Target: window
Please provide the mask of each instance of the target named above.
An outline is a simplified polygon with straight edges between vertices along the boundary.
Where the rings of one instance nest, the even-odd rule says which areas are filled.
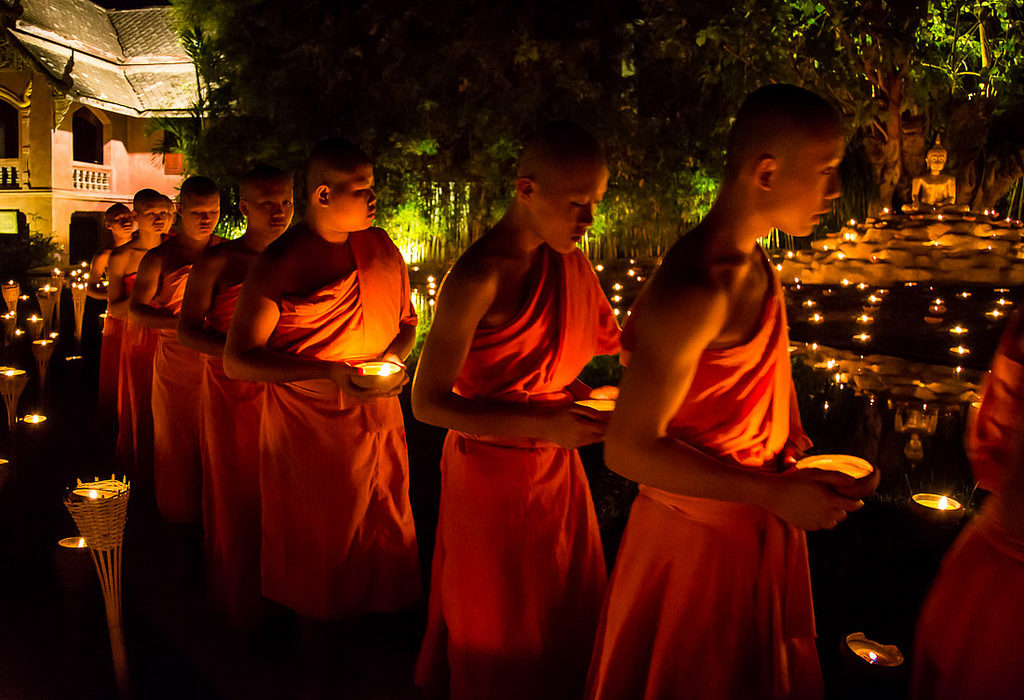
[[[19,112],[14,106],[0,99],[0,158],[11,159],[18,158],[19,144]]]
[[[87,108],[83,107],[74,113],[72,121],[73,155],[73,160],[85,163],[103,164],[103,126],[97,117]]]

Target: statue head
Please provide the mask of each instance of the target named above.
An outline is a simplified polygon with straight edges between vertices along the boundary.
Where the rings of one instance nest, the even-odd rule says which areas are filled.
[[[932,173],[939,173],[944,167],[947,160],[947,151],[941,146],[941,136],[936,138],[935,145],[927,151],[926,158],[926,162]]]

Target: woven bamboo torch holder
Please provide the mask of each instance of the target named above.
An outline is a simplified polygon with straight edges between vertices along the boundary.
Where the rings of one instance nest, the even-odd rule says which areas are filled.
[[[100,580],[105,606],[118,694],[122,698],[130,698],[130,680],[124,636],[124,628],[122,616],[122,545],[130,488],[128,481],[119,481],[113,478],[78,484],[66,497],[64,503],[75,522],[81,536],[85,538]]]
[[[59,295],[57,288],[50,285],[46,285],[36,291],[36,294],[40,310],[40,315],[43,320],[43,333],[48,334],[52,328],[54,311]]]
[[[87,296],[86,292],[87,288],[86,283],[76,283],[71,284],[71,292],[73,304],[74,318],[74,331],[76,342],[81,343],[84,314]]]
[[[17,327],[17,316],[16,312],[10,311],[0,317],[0,321],[2,323],[4,338],[5,342],[9,344],[14,340]]]
[[[17,306],[20,294],[20,284],[14,281],[0,285],[2,292],[3,299],[9,311],[16,314],[17,310]]]
[[[28,382],[28,373],[23,370],[11,367],[0,367],[0,393],[3,397],[7,412],[9,430],[13,431],[17,422],[17,409],[20,398]]]
[[[40,388],[45,387],[48,367],[56,345],[55,341],[51,339],[41,339],[32,341],[31,350],[36,361],[39,373],[38,375]]]

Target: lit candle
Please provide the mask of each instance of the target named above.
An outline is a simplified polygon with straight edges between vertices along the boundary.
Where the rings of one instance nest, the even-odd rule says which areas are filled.
[[[861,632],[849,634],[846,638],[846,642],[849,649],[860,658],[872,665],[888,667],[897,667],[903,664],[904,660],[902,652],[894,645],[886,645],[869,639]]]
[[[29,414],[24,416],[22,420],[26,423],[31,424],[39,424],[47,420],[46,416],[39,414]]]
[[[868,333],[861,333],[853,336],[852,338],[860,342],[865,343],[869,341],[871,337]]]
[[[957,346],[949,349],[950,353],[958,355],[963,356],[970,354],[970,349],[963,346]]]
[[[968,329],[965,328],[959,325],[957,325],[949,330],[950,333],[956,335],[963,335],[968,333]]]
[[[810,322],[815,323],[820,323],[824,320],[823,316],[819,313],[814,313],[809,319]]]
[[[956,512],[961,510],[963,506],[960,502],[947,496],[933,493],[922,492],[912,495],[912,500],[918,505],[933,511],[950,512]]]
[[[575,404],[591,408],[598,411],[604,412],[613,411],[616,404],[615,400],[609,399],[582,399],[574,402]]]
[[[58,546],[69,549],[80,549],[88,547],[84,537],[66,537],[58,540]]]

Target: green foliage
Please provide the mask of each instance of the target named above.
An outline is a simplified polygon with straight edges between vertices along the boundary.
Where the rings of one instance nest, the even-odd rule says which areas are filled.
[[[612,179],[588,247],[593,258],[657,254],[704,215],[717,192],[730,116],[750,89],[767,82],[791,82],[820,91],[840,106],[852,127],[846,170],[850,195],[837,203],[836,217],[861,216],[903,195],[936,131],[943,131],[952,167],[972,201],[999,199],[1019,176],[1024,144],[1020,123],[1007,117],[1023,103],[1020,54],[1022,10],[1012,1],[892,0],[846,3],[835,0],[741,0],[737,2],[642,0],[632,4],[522,0],[513,6],[473,1],[375,0],[353,3],[313,0],[300,10],[276,0],[175,0],[181,33],[200,73],[201,96],[195,113],[173,127],[192,169],[229,184],[259,161],[299,172],[311,144],[325,135],[341,135],[363,146],[375,160],[380,219],[407,247],[416,246],[432,256],[453,256],[497,219],[511,195],[514,164],[523,141],[541,120],[570,117],[592,128],[605,142]]]
[[[26,235],[8,236],[0,236],[0,276],[6,277],[21,275],[26,270],[38,267],[51,267],[59,264],[63,257],[63,247],[48,234],[30,232]]]

